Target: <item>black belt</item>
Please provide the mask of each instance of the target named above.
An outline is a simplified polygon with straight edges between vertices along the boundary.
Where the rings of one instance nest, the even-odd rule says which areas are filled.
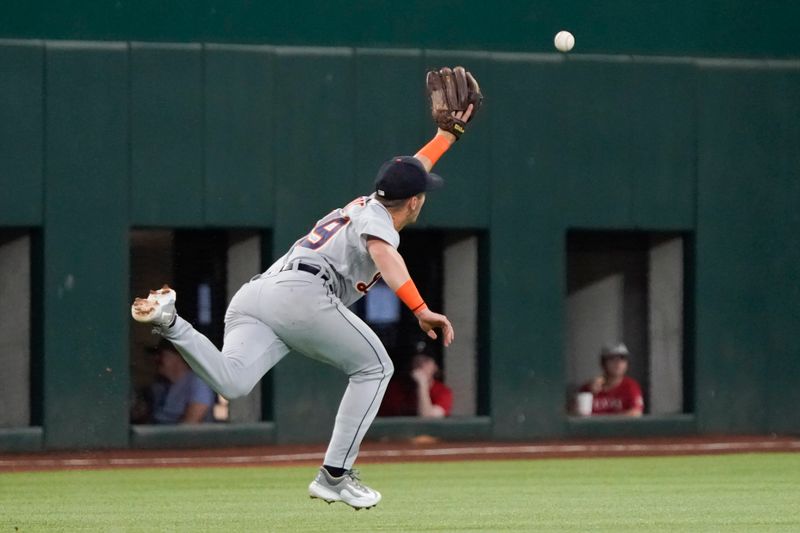
[[[294,266],[296,265],[296,270],[303,271],[311,274],[315,276],[321,272],[321,268],[313,265],[300,262],[288,264],[281,268],[281,272],[286,271],[295,270]],[[329,279],[328,275],[324,273],[319,277],[327,282]]]

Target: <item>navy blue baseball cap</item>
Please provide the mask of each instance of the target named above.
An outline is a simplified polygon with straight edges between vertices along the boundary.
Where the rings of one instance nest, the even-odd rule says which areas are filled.
[[[375,183],[375,191],[377,196],[388,200],[405,199],[424,192],[441,188],[445,181],[438,175],[427,172],[421,161],[412,156],[396,156],[383,164],[379,169]]]

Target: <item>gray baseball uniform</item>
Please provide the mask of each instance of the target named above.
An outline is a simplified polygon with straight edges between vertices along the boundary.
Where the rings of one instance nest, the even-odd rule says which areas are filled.
[[[162,334],[174,344],[197,374],[201,376],[218,392],[229,399],[248,394],[262,377],[292,349],[341,369],[349,376],[349,384],[340,405],[324,464],[349,469],[355,461],[361,441],[376,415],[393,370],[393,365],[385,349],[373,331],[347,307],[364,295],[380,276],[365,246],[368,236],[378,237],[396,248],[399,243],[399,235],[386,208],[371,196],[358,198],[343,208],[335,210],[319,221],[309,234],[299,240],[265,272],[240,288],[229,305],[225,319],[224,345],[221,352],[205,337],[179,316],[171,328],[164,328]]]

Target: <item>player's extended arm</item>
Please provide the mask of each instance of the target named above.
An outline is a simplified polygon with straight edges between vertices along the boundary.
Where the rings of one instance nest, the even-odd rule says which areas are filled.
[[[420,160],[427,171],[431,170],[438,160],[457,140],[454,134],[453,134],[438,127],[435,137],[416,153],[415,157]],[[464,122],[468,121],[472,113],[473,107],[471,103],[464,112],[453,112],[454,117]]]
[[[427,307],[414,286],[404,260],[397,250],[385,241],[377,238],[371,238],[366,241],[369,253],[387,285],[411,308],[419,322],[420,328],[427,333],[432,340],[438,338],[433,328],[441,328],[443,335],[444,346],[448,346],[454,340],[454,332],[452,326],[446,316],[430,311]]]

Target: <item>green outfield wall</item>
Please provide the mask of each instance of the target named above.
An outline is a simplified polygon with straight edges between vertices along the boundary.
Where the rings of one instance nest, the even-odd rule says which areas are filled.
[[[179,42],[217,42],[283,45],[461,49],[524,52],[551,51],[553,35],[562,28],[572,31],[577,39],[577,50],[584,53],[679,55],[729,57],[800,57],[800,5],[794,0],[443,0],[345,0],[339,1],[297,0],[289,2],[238,0],[120,0],[113,2],[30,0],[0,5],[0,35],[13,38]]]
[[[161,441],[129,427],[129,231],[131,227],[260,228],[272,231],[277,255],[323,213],[369,190],[376,167],[389,155],[414,152],[433,132],[425,107],[422,79],[427,65],[464,63],[479,76],[487,101],[474,126],[436,168],[448,181],[447,190],[430,198],[421,225],[431,228],[474,228],[488,231],[489,413],[477,419],[424,425],[425,433],[464,438],[533,439],[577,435],[703,433],[800,433],[800,339],[796,333],[800,311],[800,61],[531,54],[338,47],[319,48],[224,44],[5,40],[0,42],[0,227],[32,228],[41,258],[34,276],[34,358],[40,373],[33,428],[0,430],[0,449],[145,447],[180,440],[180,430]],[[690,242],[686,347],[694,401],[684,415],[606,426],[569,421],[564,411],[564,354],[565,238],[571,228],[681,231]],[[248,432],[243,442],[325,441],[345,379],[328,367],[295,356],[273,370],[273,420]],[[402,435],[409,431],[402,421],[377,423],[375,434]],[[41,30],[61,27],[60,17]]]

